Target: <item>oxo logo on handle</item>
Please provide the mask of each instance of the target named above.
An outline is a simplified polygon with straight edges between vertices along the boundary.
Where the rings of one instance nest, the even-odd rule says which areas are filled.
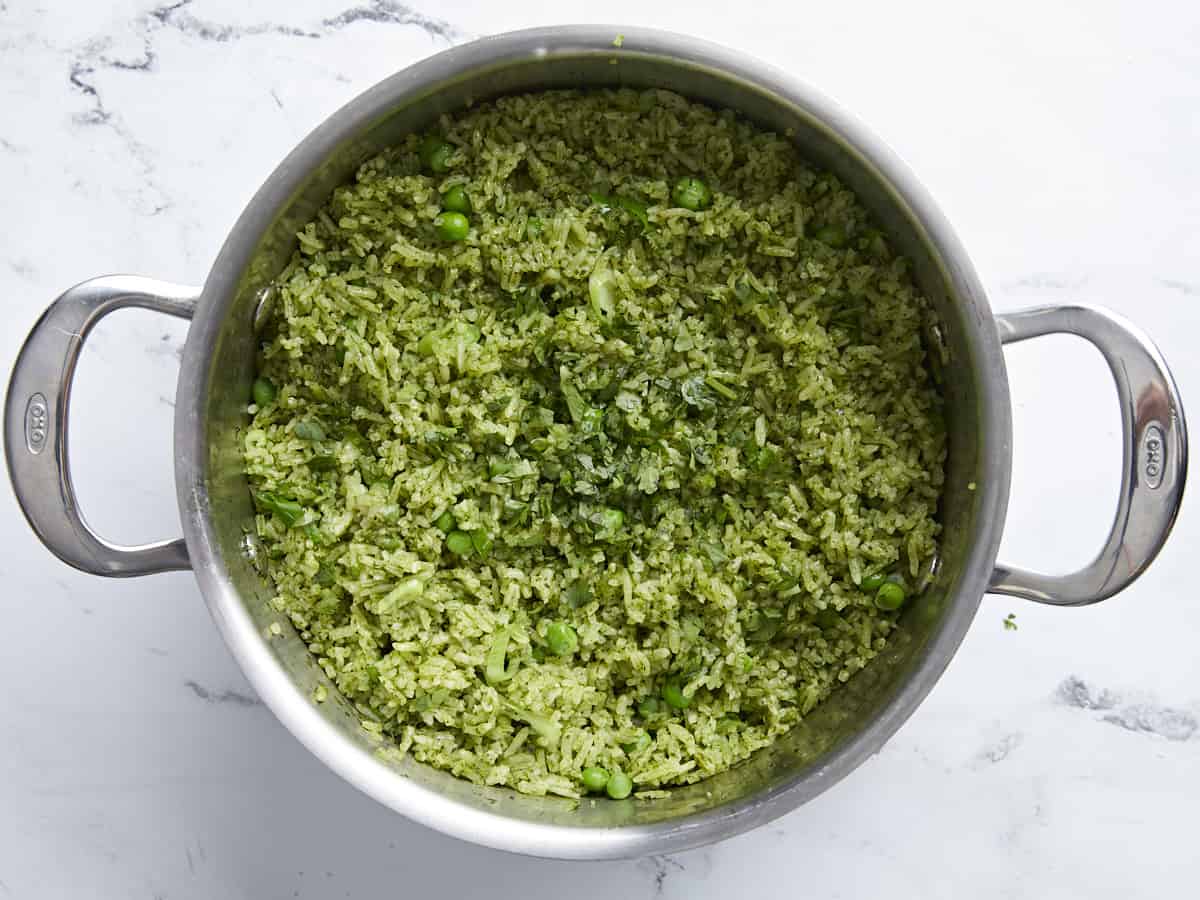
[[[1138,454],[1139,460],[1138,467],[1146,486],[1151,489],[1156,489],[1161,485],[1165,468],[1165,437],[1162,427],[1156,422],[1150,422],[1143,431]]]
[[[46,445],[48,434],[48,408],[47,401],[44,395],[40,393],[35,393],[30,398],[27,405],[25,417],[25,430],[26,444],[30,453],[36,455],[41,453]]]

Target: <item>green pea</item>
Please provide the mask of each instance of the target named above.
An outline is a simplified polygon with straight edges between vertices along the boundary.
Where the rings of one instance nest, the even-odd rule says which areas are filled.
[[[615,800],[623,800],[631,795],[633,788],[633,781],[629,776],[622,772],[616,770],[608,779],[605,789],[609,797]]]
[[[603,768],[596,766],[586,767],[582,772],[582,782],[586,790],[593,793],[604,791],[610,777],[608,772]]]
[[[472,210],[470,199],[462,185],[452,185],[442,196],[442,206],[443,210],[465,214],[469,214]]]
[[[614,532],[618,530],[623,526],[625,518],[623,511],[613,508],[609,508],[604,510],[601,516],[604,530],[610,532]]]
[[[691,698],[684,694],[681,683],[678,679],[670,679],[664,685],[662,689],[662,697],[665,702],[674,709],[681,710],[687,708],[691,702]]]
[[[845,230],[831,225],[825,225],[818,228],[815,233],[816,239],[832,247],[839,248],[845,246],[848,239]]]
[[[877,591],[886,581],[886,576],[880,573],[875,573],[862,578],[861,583],[861,587],[864,591],[871,592]]]
[[[302,420],[294,425],[293,432],[296,437],[302,440],[315,442],[324,440],[327,435],[320,424],[313,420]]]
[[[682,177],[676,183],[672,192],[672,200],[677,206],[694,211],[699,211],[708,207],[712,199],[712,193],[708,186],[698,178],[690,177]]]
[[[469,556],[474,550],[474,546],[472,540],[471,535],[462,531],[454,530],[448,533],[445,540],[445,547],[452,553],[459,556]]]
[[[553,622],[547,627],[546,640],[551,651],[558,656],[566,656],[574,653],[578,647],[578,636],[576,632],[569,624],[562,622]]]
[[[892,581],[887,581],[879,587],[875,596],[875,605],[880,609],[886,611],[895,611],[903,605],[907,597],[907,592],[902,585]]]
[[[622,744],[622,748],[626,754],[631,756],[646,749],[652,744],[653,740],[648,732],[641,730],[632,741]]]
[[[455,518],[451,512],[447,510],[440,515],[435,523],[437,528],[447,534],[455,530],[456,524]]]
[[[448,167],[448,161],[454,151],[453,147],[437,136],[431,135],[424,139],[419,150],[422,163],[429,171],[439,174],[445,172]]]
[[[458,242],[463,240],[468,236],[470,225],[466,216],[458,212],[443,212],[436,216],[433,223],[439,237],[443,240],[449,242]]]
[[[254,382],[252,388],[252,398],[256,406],[261,407],[267,406],[273,402],[277,395],[277,391],[272,382],[264,378],[257,378]]]

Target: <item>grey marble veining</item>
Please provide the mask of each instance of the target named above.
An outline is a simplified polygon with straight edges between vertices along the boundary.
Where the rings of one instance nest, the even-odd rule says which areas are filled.
[[[421,896],[559,898],[860,897],[1111,898],[1190,896],[1200,875],[1192,824],[1200,791],[1200,613],[1191,558],[1200,527],[1187,504],[1171,544],[1145,577],[1126,594],[1093,608],[1057,611],[990,597],[941,684],[883,752],[831,792],[767,828],[703,850],[625,863],[575,864],[523,859],[457,843],[402,820],[342,784],[281,728],[254,695],[220,642],[188,574],[120,582],[96,580],[59,566],[34,540],[6,490],[0,496],[6,649],[0,656],[5,727],[0,733],[0,897],[244,898]],[[605,19],[689,30],[757,54],[820,86],[872,125],[910,162],[956,224],[999,310],[1053,302],[1101,302],[1143,325],[1159,342],[1187,398],[1200,395],[1200,194],[1197,190],[1200,12],[1184,2],[1049,4],[1023,0],[986,8],[946,1],[882,6],[863,0],[817,5],[764,0],[746,17],[722,3],[559,2],[551,12],[533,3],[222,0],[0,3],[0,177],[9,224],[0,236],[0,357],[11,362],[28,327],[59,290],[89,275],[125,270],[198,283],[248,196],[292,145],[344,101],[407,63],[474,36],[526,25]],[[1088,559],[1112,517],[1120,458],[1113,390],[1097,355],[1065,338],[1022,344],[1008,352],[1016,419],[1014,486],[1002,555],[1024,565],[1063,570]],[[177,534],[169,431],[184,324],[134,312],[103,323],[80,365],[71,451],[84,513],[107,535],[129,541]]]

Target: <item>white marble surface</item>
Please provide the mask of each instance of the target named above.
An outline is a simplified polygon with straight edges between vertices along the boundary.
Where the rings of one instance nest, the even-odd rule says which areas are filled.
[[[639,862],[572,864],[523,859],[458,843],[397,818],[332,776],[259,706],[214,630],[189,574],[120,582],[83,576],[55,562],[33,539],[7,490],[0,490],[4,648],[0,655],[0,898],[715,897],[1113,898],[1195,896],[1200,868],[1195,825],[1200,786],[1200,615],[1194,558],[1200,519],[1186,507],[1171,544],[1146,576],[1118,599],[1084,610],[1056,610],[988,597],[966,642],[934,693],[885,750],[835,789],[770,827],[701,851]],[[959,230],[998,309],[1077,299],[1107,304],[1144,325],[1173,364],[1185,398],[1200,398],[1200,189],[1200,12],[1181,0],[1010,0],[1006,4],[827,2],[760,0],[744,18],[730,3],[556,2],[550,16],[530,2],[291,0],[0,1],[0,185],[6,223],[0,235],[0,362],[6,370],[36,314],[63,288],[90,275],[125,270],[198,283],[245,201],[282,155],[339,104],[403,65],[472,36],[533,24],[603,19],[685,29],[755,53],[818,85],[865,119],[911,163]],[[1039,341],[1008,351],[1016,409],[1016,474],[1003,555],[1023,564],[1062,569],[1084,560],[1101,539],[1115,500],[1119,448],[1114,395],[1099,356],[1068,339]],[[84,510],[108,536],[128,541],[176,534],[169,423],[183,324],[131,312],[110,318],[89,344],[79,372],[72,454]],[[1019,631],[1002,628],[1006,613],[1016,612]]]

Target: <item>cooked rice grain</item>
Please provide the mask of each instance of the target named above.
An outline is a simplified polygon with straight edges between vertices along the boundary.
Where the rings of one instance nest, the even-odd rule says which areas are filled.
[[[536,794],[577,795],[583,766],[628,772],[643,795],[717,774],[777,738],[876,655],[896,624],[858,584],[869,573],[894,572],[913,578],[934,553],[945,444],[940,400],[926,369],[921,339],[928,306],[860,204],[838,180],[803,163],[788,140],[664,91],[626,91],[509,96],[442,121],[440,132],[454,149],[445,172],[433,177],[420,165],[420,135],[369,161],[300,234],[298,252],[278,278],[259,366],[278,394],[254,414],[244,438],[246,470],[260,507],[257,524],[276,598],[330,678],[370,725],[419,760],[468,779]],[[463,185],[472,205],[468,239],[444,244],[432,229],[444,191]],[[671,206],[671,186],[682,175],[701,177],[712,188],[712,205],[699,213]],[[569,622],[579,639],[574,653],[556,657],[545,639],[551,622]],[[471,550],[467,557],[451,554],[438,519],[447,513]],[[669,679],[691,700],[681,711],[660,700]]]

